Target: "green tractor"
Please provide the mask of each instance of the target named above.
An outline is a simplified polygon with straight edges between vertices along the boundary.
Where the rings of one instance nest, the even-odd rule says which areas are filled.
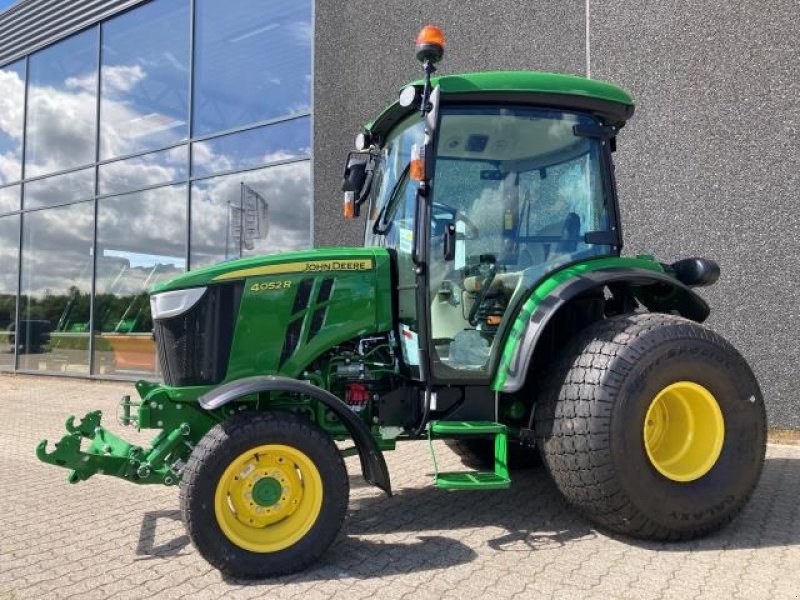
[[[178,485],[185,528],[200,553],[219,570],[237,577],[269,577],[301,570],[320,558],[340,531],[348,505],[349,483],[343,457],[358,454],[365,480],[391,495],[390,479],[383,454],[401,441],[445,438],[470,462],[489,463],[483,471],[439,472],[434,459],[434,485],[445,490],[504,490],[513,483],[508,466],[540,457],[562,495],[601,528],[647,540],[687,540],[713,532],[736,517],[754,490],[764,461],[766,432],[764,403],[757,381],[743,357],[719,335],[701,326],[710,309],[692,288],[715,283],[720,270],[713,261],[693,257],[666,265],[649,256],[625,257],[612,158],[618,133],[635,109],[630,95],[616,86],[579,77],[535,72],[496,72],[433,76],[444,46],[441,30],[427,26],[417,39],[417,58],[424,64],[424,79],[411,84],[356,139],[357,150],[348,157],[344,179],[346,217],[367,213],[364,247],[319,249],[241,259],[191,271],[152,288],[150,301],[163,383],[137,382],[138,400],[122,398],[121,423],[159,431],[147,449],[129,444],[100,426],[100,410],[66,422],[68,433],[50,453],[42,441],[36,451],[42,461],[69,469],[72,484],[100,472],[142,484]]]

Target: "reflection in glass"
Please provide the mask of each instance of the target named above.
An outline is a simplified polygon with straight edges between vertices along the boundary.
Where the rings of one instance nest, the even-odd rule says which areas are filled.
[[[189,21],[189,0],[157,0],[142,5],[103,24],[103,38],[101,80],[101,158],[105,159],[169,145],[186,138],[188,133]]]
[[[36,176],[94,162],[95,154],[96,100],[97,88],[97,29],[90,29],[31,55],[29,63],[29,82],[25,176]]]
[[[24,209],[40,208],[65,204],[76,201],[92,198],[94,194],[94,168],[82,170],[33,181],[24,184]]]
[[[152,336],[152,322],[147,289],[158,282],[175,276],[185,271],[186,237],[186,185],[178,185],[98,200],[98,217],[95,316],[95,374],[128,374],[155,373],[155,348]]]
[[[23,60],[0,68],[0,184],[21,180],[21,161],[24,113],[25,67]]]
[[[195,175],[205,175],[238,169],[244,169],[268,163],[296,158],[310,157],[310,117],[303,117],[246,131],[218,137],[193,144],[192,151],[192,167]]]
[[[207,179],[195,182],[192,189],[191,244],[191,267],[194,268],[242,256],[273,253],[304,248],[310,246],[311,202],[310,162],[303,161],[258,170]]]
[[[311,0],[273,0],[267,3],[262,0],[204,0],[196,5],[194,112],[194,135],[203,135],[263,120],[310,110],[311,60],[312,26],[311,21]]]
[[[2,188],[0,188],[0,214],[16,211],[20,209],[20,186],[18,185]]]
[[[162,184],[185,180],[188,173],[188,154],[186,145],[174,148],[101,165],[99,171],[99,194],[115,194]]]
[[[33,212],[24,215],[23,230],[21,309],[19,329],[19,368],[29,370],[58,371],[88,374],[88,339],[92,260],[93,202],[85,202],[68,206]]]
[[[16,300],[18,281],[18,264],[19,214],[0,218],[0,282],[0,370],[13,369],[14,365],[14,324],[16,312]]]

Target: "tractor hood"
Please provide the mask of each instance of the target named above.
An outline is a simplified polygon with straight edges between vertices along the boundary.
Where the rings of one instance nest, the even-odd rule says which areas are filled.
[[[388,255],[385,250],[379,248],[347,247],[337,247],[305,250],[272,255],[258,256],[223,262],[193,270],[177,277],[157,284],[150,289],[150,294],[202,286],[212,285],[221,282],[273,275],[288,275],[315,274],[330,272],[340,274],[350,271],[366,271],[373,270],[378,262],[388,261]]]
[[[315,358],[339,344],[364,336],[388,333],[392,327],[391,267],[389,253],[383,248],[331,248],[317,249],[231,261],[192,271],[154,287],[151,291],[155,337],[164,380],[171,386],[208,386],[254,376],[279,375],[297,378]]]

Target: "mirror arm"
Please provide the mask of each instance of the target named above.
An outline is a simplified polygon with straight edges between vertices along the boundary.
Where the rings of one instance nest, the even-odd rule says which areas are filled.
[[[432,110],[432,105],[430,101],[431,85],[431,75],[436,72],[436,67],[430,60],[426,60],[423,62],[424,78],[424,82],[421,103],[421,116],[425,119],[426,114]]]

